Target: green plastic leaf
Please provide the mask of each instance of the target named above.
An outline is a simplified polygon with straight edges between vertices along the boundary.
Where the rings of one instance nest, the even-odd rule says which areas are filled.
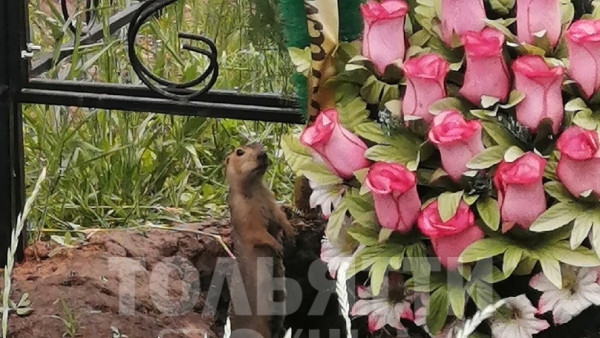
[[[523,252],[521,248],[510,246],[505,252],[503,258],[503,269],[502,267],[503,272],[506,276],[510,276],[516,268],[521,260]]]
[[[464,317],[465,299],[465,292],[464,285],[455,283],[450,283],[448,287],[448,299],[453,313],[457,318],[461,319]]]
[[[374,246],[378,244],[378,232],[368,228],[357,225],[352,225],[354,226],[349,227],[347,231],[348,235],[349,235],[356,240],[362,244],[369,246]]]
[[[383,90],[386,84],[383,82],[378,80],[375,75],[371,75],[365,82],[360,90],[360,93],[367,103],[374,104],[379,103],[380,98]]]
[[[447,172],[444,171],[443,168],[438,168],[430,175],[428,183],[430,184],[435,182],[439,179],[443,177],[448,176]]]
[[[592,227],[593,223],[593,219],[589,214],[583,213],[575,218],[574,225],[571,233],[570,240],[570,248],[573,249],[579,247],[588,235]]]
[[[466,164],[467,168],[472,169],[478,170],[482,169],[486,169],[498,163],[502,160],[505,150],[505,148],[501,146],[493,146],[485,149],[481,152],[476,155]]]
[[[457,210],[463,195],[463,190],[458,192],[446,192],[441,194],[438,198],[438,211],[443,222],[450,220],[455,214]]]
[[[387,143],[388,139],[384,135],[382,130],[375,122],[369,121],[370,122],[365,122],[355,127],[354,131],[356,135],[377,143]]]
[[[525,94],[515,89],[510,92],[508,100],[506,104],[504,104],[500,105],[501,108],[508,109],[515,106],[519,103],[525,98]]]
[[[484,109],[474,109],[469,111],[472,115],[479,118],[480,119],[484,120],[488,120],[493,117],[497,116],[497,107],[494,107],[496,108],[492,110]]]
[[[536,232],[541,232],[552,231],[565,225],[574,220],[583,210],[575,203],[561,202],[552,206],[541,215],[537,219],[531,226],[529,230]]]
[[[567,27],[572,21],[574,17],[575,13],[575,9],[573,3],[570,1],[561,1],[561,23],[563,27]]]
[[[294,47],[290,47],[288,50],[291,60],[295,67],[297,72],[302,74],[308,78],[309,70],[311,66],[311,55],[310,46],[303,49]]]
[[[339,118],[342,125],[348,129],[352,131],[359,125],[367,120],[369,116],[369,111],[367,110],[367,106],[366,102],[359,97],[355,97],[354,99],[343,106],[338,106]]]
[[[381,257],[380,259],[375,262],[371,268],[370,273],[370,281],[371,279],[370,288],[374,295],[378,295],[381,289],[385,275],[387,270],[389,259],[385,257]]]
[[[443,327],[445,323],[447,317],[448,311],[448,295],[446,287],[442,286],[432,293],[427,306],[427,310],[426,319],[427,325],[431,333],[438,333]]]
[[[289,134],[283,136],[281,140],[281,145],[285,159],[296,174],[300,171],[299,170],[304,164],[313,162],[313,160],[309,149],[300,143],[300,141],[293,135]]]
[[[321,163],[312,162],[303,164],[299,169],[299,175],[302,175],[306,177],[310,180],[320,185],[330,185],[339,184],[343,182],[341,178],[331,172],[328,167]]]
[[[369,170],[369,168],[362,168],[364,169],[360,169],[354,172],[354,175],[361,184],[363,183]]]
[[[590,241],[592,245],[592,247],[595,251],[598,257],[600,257],[600,223],[597,223],[595,221],[591,232]]]
[[[504,155],[504,160],[507,162],[513,162],[515,161],[524,154],[523,150],[516,146],[510,146],[506,151]]]
[[[565,241],[561,241],[556,243],[552,248],[548,250],[553,257],[559,261],[572,266],[585,267],[595,267],[600,265],[600,260],[594,251],[587,248],[581,246],[573,250],[570,249],[570,245]]]
[[[480,280],[476,280],[467,287],[467,291],[469,295],[476,305],[479,310],[483,309],[496,301],[499,297],[493,289],[491,285]]]
[[[352,216],[356,217],[363,213],[366,213],[374,210],[374,208],[372,196],[368,195],[361,195],[358,190],[353,188],[346,191],[345,197],[344,199]]]
[[[436,115],[445,110],[451,109],[455,109],[459,111],[464,111],[465,109],[464,104],[458,99],[454,97],[447,97],[436,101],[429,106],[429,110],[432,114]]]
[[[410,44],[410,46],[420,46],[418,47],[424,46],[431,37],[431,35],[427,31],[423,29],[418,31],[410,36],[409,40]]]
[[[461,254],[458,260],[461,263],[466,263],[479,261],[483,259],[493,257],[503,253],[507,250],[508,246],[506,242],[498,238],[484,238],[474,242],[467,247]]]
[[[537,263],[537,260],[530,257],[524,252],[523,257],[521,261],[516,268],[513,273],[515,275],[523,276],[524,275],[531,275],[531,274]]]
[[[347,277],[350,278],[359,272],[363,271],[373,265],[380,257],[382,250],[378,247],[366,247],[353,256],[348,271]]]
[[[517,40],[515,35],[507,28],[506,23],[508,23],[504,20],[494,20],[484,19],[485,24],[490,27],[496,28],[496,29],[501,31],[506,37],[507,42],[508,41],[513,42]]]
[[[577,125],[585,129],[587,129],[591,130],[596,129],[598,123],[597,119],[594,118],[593,113],[590,109],[585,109],[576,113],[573,118],[572,122]]]
[[[482,125],[487,134],[499,145],[504,147],[505,149],[511,146],[519,144],[518,140],[512,135],[509,131],[495,123],[490,121],[482,121]]]
[[[341,203],[333,210],[329,217],[325,231],[328,239],[334,242],[338,239],[340,234],[343,227],[343,223],[348,209],[344,198]]]
[[[408,163],[416,159],[418,150],[410,146],[400,147],[391,146],[385,145],[377,145],[367,149],[364,155],[367,158],[374,161],[391,162],[398,162],[406,165]]]
[[[378,240],[379,244],[386,242],[392,234],[393,234],[394,230],[386,228],[382,228],[379,233],[379,235]]]
[[[574,201],[573,197],[560,182],[556,181],[551,181],[544,184],[544,188],[547,193],[552,197],[561,202],[570,202]]]
[[[402,267],[403,259],[404,261],[404,256],[406,249],[407,248],[403,247],[402,248],[401,252],[397,254],[390,258],[389,264],[393,270],[398,270]]]
[[[481,196],[477,195],[463,195],[463,201],[469,205],[473,205],[479,198]]]
[[[565,104],[565,111],[572,112],[576,112],[581,110],[588,109],[588,108],[585,102],[580,98],[578,97],[571,100]]]
[[[490,5],[494,11],[501,15],[505,15],[508,14],[513,7],[515,2],[515,0],[489,0]]]
[[[424,277],[429,278],[431,274],[431,267],[426,253],[427,253],[425,245],[421,242],[414,244],[406,247],[406,256],[410,265],[410,270],[414,277]]]
[[[389,111],[392,116],[397,117],[401,116],[402,115],[401,108],[402,102],[399,100],[388,100],[384,105],[385,108]]]
[[[489,108],[493,106],[499,102],[500,100],[499,98],[485,95],[484,94],[481,98],[481,106],[484,108]]]
[[[562,275],[559,261],[552,256],[552,255],[548,253],[543,253],[539,258],[540,263],[544,274],[552,284],[554,284],[558,289],[562,288]]]
[[[481,276],[482,280],[488,283],[497,283],[504,280],[509,276],[507,275],[506,275],[498,268],[494,265],[491,265],[491,269],[487,269],[486,273]]]
[[[498,203],[496,200],[490,197],[485,197],[487,198],[477,200],[476,207],[478,212],[482,220],[490,229],[495,231],[498,230],[500,222],[500,213]]]

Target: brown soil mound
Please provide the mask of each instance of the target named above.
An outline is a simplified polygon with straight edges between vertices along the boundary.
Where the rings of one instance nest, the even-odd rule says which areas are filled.
[[[97,233],[90,237],[87,243],[78,247],[60,250],[49,258],[50,243],[40,242],[26,249],[26,260],[14,268],[12,300],[17,300],[25,293],[29,294],[33,311],[28,316],[19,316],[13,312],[10,317],[9,337],[59,337],[75,335],[82,337],[149,337],[204,337],[204,332],[210,337],[220,337],[225,313],[202,315],[202,311],[195,311],[204,307],[204,294],[207,290],[217,258],[226,255],[222,247],[211,237],[176,231],[153,230],[144,233],[133,231],[116,231],[108,233]],[[229,231],[226,221],[186,225],[192,228],[222,235],[227,238]]]

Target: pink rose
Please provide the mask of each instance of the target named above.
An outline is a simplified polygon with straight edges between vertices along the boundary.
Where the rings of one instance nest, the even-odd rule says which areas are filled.
[[[373,194],[375,209],[379,222],[383,227],[404,233],[409,232],[417,218],[421,205],[418,193],[416,187],[416,176],[403,165],[396,163],[377,162],[371,166],[366,177],[365,182],[367,186]]]
[[[453,180],[458,181],[467,169],[466,165],[473,157],[484,149],[482,138],[482,126],[480,122],[476,120],[466,121],[461,113],[455,110],[446,110],[435,116],[428,137],[430,142],[436,145],[440,153],[443,168]]]
[[[533,44],[535,34],[541,31],[546,31],[546,35],[551,43],[552,47],[556,46],[561,34],[561,21],[560,0],[517,0],[516,5],[517,9],[516,17],[518,40],[528,44]]]
[[[484,237],[483,231],[475,225],[475,218],[473,213],[465,202],[461,201],[454,216],[447,221],[443,222],[438,211],[438,201],[436,200],[424,208],[419,215],[417,222],[419,228],[422,233],[430,238],[435,252],[442,265],[449,270],[455,269],[458,264],[458,258],[464,249],[475,241]]]
[[[557,133],[563,118],[563,104],[561,86],[564,72],[564,68],[559,66],[553,67],[549,67],[541,56],[533,55],[528,55],[517,58],[512,64],[512,68],[515,75],[515,88],[525,94],[525,98],[516,107],[516,115],[519,122],[535,133],[543,118],[549,118],[552,122],[553,133]]]
[[[449,65],[447,61],[436,53],[428,53],[420,56],[409,59],[403,64],[403,67],[407,82],[406,94],[402,103],[402,110],[404,115],[420,116],[425,122],[430,123],[433,119],[433,115],[429,113],[429,106],[436,101],[446,97],[445,78],[449,70]]]
[[[513,162],[502,161],[498,166],[494,176],[494,183],[498,191],[498,200],[503,222],[503,231],[509,231],[516,223],[526,230],[546,209],[546,200],[542,180],[546,160],[540,156],[532,152],[527,152]]]
[[[323,111],[316,117],[315,121],[304,129],[300,136],[300,142],[305,145],[311,147],[323,160],[328,167],[337,175],[343,178],[351,178],[355,171],[369,166],[369,161],[363,157],[367,148],[366,144],[358,137],[342,126],[338,120],[338,112],[334,109],[328,109]]]
[[[445,43],[449,45],[452,41],[453,34],[460,35],[468,31],[474,31],[479,32],[485,28],[485,24],[483,20],[486,19],[486,15],[483,2],[482,0],[442,0],[441,25],[442,37]]]
[[[571,126],[564,131],[558,140],[557,147],[561,154],[556,172],[560,180],[564,185],[574,196],[578,196],[585,191],[593,189],[594,194],[600,198],[600,163],[599,142],[598,135],[596,131],[584,129],[578,126]]]
[[[479,105],[482,96],[484,95],[498,98],[503,101],[507,98],[510,88],[509,83],[509,73],[502,52],[502,46],[504,42],[504,36],[502,32],[492,28],[486,28],[480,32],[469,31],[465,33],[460,37],[465,49],[466,59],[466,67],[463,84],[459,92],[464,97],[474,104]]]
[[[362,54],[373,62],[380,74],[384,73],[386,66],[399,59],[403,60],[405,52],[404,24],[405,16],[408,11],[408,5],[402,0],[386,0],[380,1],[371,0],[361,5],[361,9],[364,25],[362,44]]]
[[[566,32],[567,45],[569,54],[569,68],[568,72],[571,79],[577,82],[587,97],[590,98],[600,87],[600,19],[595,20],[587,19],[585,20],[579,20],[573,23]]]

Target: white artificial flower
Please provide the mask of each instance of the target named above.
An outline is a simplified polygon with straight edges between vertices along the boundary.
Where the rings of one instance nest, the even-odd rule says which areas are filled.
[[[388,278],[386,277],[383,282],[380,292],[377,296],[373,295],[369,288],[360,285],[357,289],[357,295],[359,299],[354,305],[351,310],[351,314],[355,316],[368,316],[368,325],[369,331],[373,332],[378,330],[387,325],[395,328],[402,332],[406,333],[406,329],[401,322],[401,318],[415,320],[412,308],[412,303],[417,295],[411,292],[405,294],[403,293],[399,299],[393,299],[389,291]]]
[[[348,250],[344,250],[343,246],[339,242],[341,241],[332,242],[328,239],[325,236],[322,241],[320,256],[321,260],[326,263],[331,277],[336,278],[336,273],[339,268],[343,262],[347,261],[351,261],[353,256],[353,252]]]
[[[426,323],[427,306],[429,302],[429,294],[425,293],[420,293],[420,297],[418,298],[420,306],[416,308],[415,312],[414,313],[414,321],[415,325],[420,326],[421,326],[429,333]]]
[[[309,184],[312,190],[309,201],[311,208],[321,207],[321,211],[324,217],[328,218],[334,208],[338,206],[342,201],[343,194],[346,188],[341,184],[327,185],[320,185],[309,179]]]
[[[501,338],[531,338],[535,334],[548,328],[549,324],[546,320],[540,319],[535,317],[537,310],[525,295],[518,295],[520,296],[508,298],[504,308],[509,311],[507,316],[495,316],[491,321],[492,337]]]
[[[419,293],[419,302],[421,305],[415,310],[414,315],[414,324],[421,327],[430,335],[434,338],[454,338],[457,332],[462,326],[464,322],[463,320],[455,319],[449,323],[445,325],[443,329],[438,333],[434,335],[431,334],[426,324],[427,306],[429,302],[429,294],[423,293]]]
[[[559,289],[552,283],[547,278],[542,272],[532,277],[530,281],[530,286],[539,291],[543,292],[538,304],[538,309],[539,313],[544,313],[552,310],[554,324],[562,324],[566,323],[593,304],[600,305],[600,286],[597,282],[598,276],[598,270],[587,268],[577,268],[569,266],[563,266],[563,288]]]

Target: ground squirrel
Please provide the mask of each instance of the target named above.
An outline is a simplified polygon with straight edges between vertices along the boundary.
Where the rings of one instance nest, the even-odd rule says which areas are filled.
[[[247,301],[252,313],[240,314],[240,309],[230,308],[232,337],[281,337],[283,333],[283,314],[285,307],[283,252],[282,242],[285,237],[292,238],[294,231],[283,211],[276,204],[274,194],[263,184],[263,176],[269,163],[267,155],[260,144],[253,143],[236,149],[225,160],[227,182],[229,186],[228,203],[231,215],[232,232],[231,236],[240,274],[239,279],[232,275],[231,295]],[[263,313],[257,313],[257,309],[262,310],[273,310],[273,303],[279,304],[279,315],[270,315]],[[271,258],[265,260],[260,257]],[[262,273],[268,271],[273,273]]]

